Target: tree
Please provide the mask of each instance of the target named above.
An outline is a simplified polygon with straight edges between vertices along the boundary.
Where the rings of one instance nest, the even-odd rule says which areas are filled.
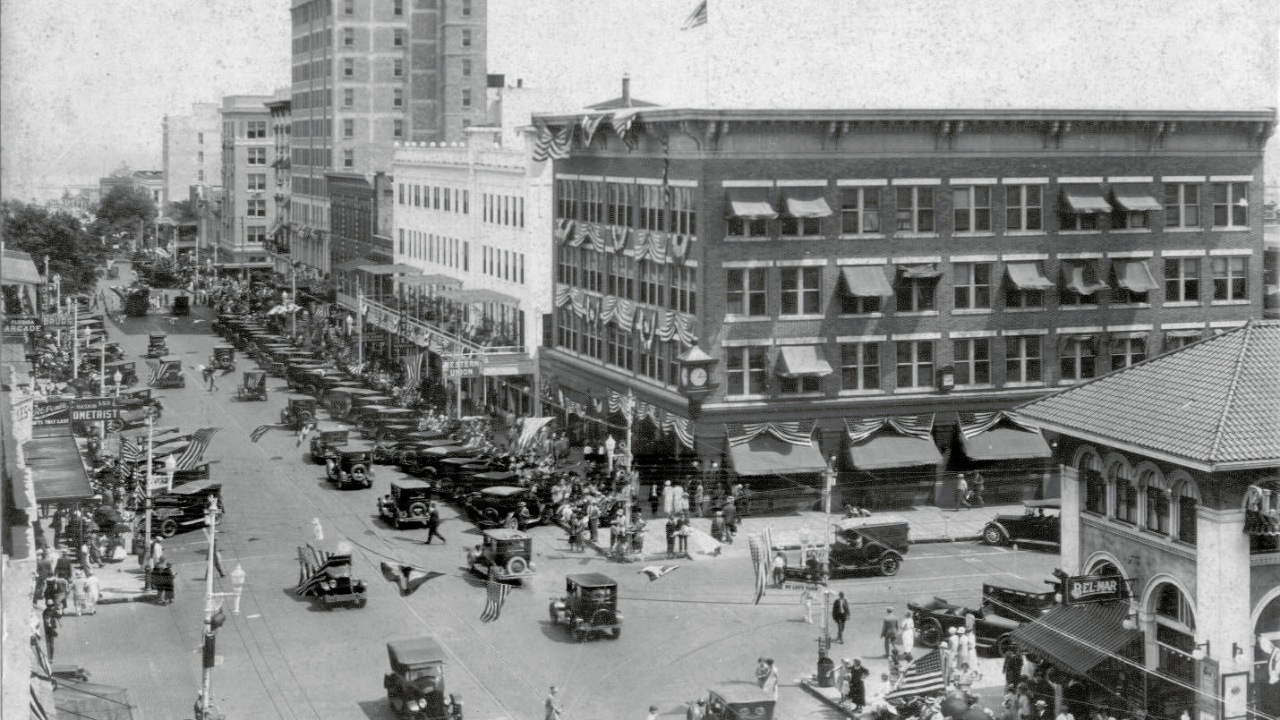
[[[45,258],[49,258],[50,272],[61,276],[63,295],[90,292],[94,287],[98,270],[103,265],[104,250],[98,237],[84,230],[79,220],[65,212],[51,213],[43,207],[19,202],[5,202],[0,213],[0,236],[4,236],[10,247],[30,253],[39,270],[43,271]]]
[[[198,215],[189,200],[169,202],[165,215],[180,223],[198,221]]]
[[[146,190],[136,185],[122,184],[113,186],[99,203],[92,232],[99,235],[128,231],[137,232],[140,227],[146,228],[157,216],[157,208]]]

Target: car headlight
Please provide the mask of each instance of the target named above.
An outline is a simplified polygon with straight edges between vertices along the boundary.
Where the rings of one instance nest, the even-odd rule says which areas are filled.
[[[615,617],[617,622],[622,622],[623,618],[623,614],[620,612],[615,612]]]
[[[528,563],[528,567],[530,570],[534,570],[536,568],[536,564],[534,562],[530,561]]]

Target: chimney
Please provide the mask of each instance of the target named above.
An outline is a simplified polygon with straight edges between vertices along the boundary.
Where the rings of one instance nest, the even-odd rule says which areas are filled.
[[[622,90],[621,103],[623,107],[631,107],[631,93],[630,88],[631,80],[629,74],[624,74],[622,80]]]

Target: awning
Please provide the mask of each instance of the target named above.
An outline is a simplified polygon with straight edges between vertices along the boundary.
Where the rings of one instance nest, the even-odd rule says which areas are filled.
[[[816,473],[826,471],[826,464],[821,452],[814,442],[807,446],[794,445],[779,439],[767,433],[763,433],[744,445],[730,446],[730,456],[735,472],[741,476],[769,476],[802,473]]]
[[[494,303],[518,306],[520,301],[516,298],[493,290],[480,288],[476,289],[447,290],[441,293],[442,297],[459,302],[472,303]]]
[[[859,470],[875,470],[940,464],[944,459],[932,440],[889,432],[880,432],[861,444],[849,446],[849,454],[852,464]]]
[[[26,252],[6,249],[0,256],[0,282],[7,284],[19,283],[24,284],[40,285],[43,281],[30,255]]]
[[[1039,291],[1052,289],[1056,286],[1052,281],[1046,278],[1040,268],[1040,262],[1011,262],[1006,264],[1006,271],[1011,281],[1018,289],[1026,291]]]
[[[1086,264],[1082,262],[1063,261],[1062,271],[1066,281],[1065,286],[1071,291],[1081,295],[1091,295],[1108,287],[1104,282],[1091,283],[1086,280]],[[1096,266],[1094,266],[1094,276],[1097,277]]]
[[[971,438],[961,434],[962,443],[965,453],[971,460],[980,461],[1045,458],[1051,457],[1052,452],[1041,433],[1035,430],[1025,430],[1005,424],[1000,424]]]
[[[87,499],[94,495],[89,483],[88,475],[80,456],[80,452],[73,437],[69,435],[37,438],[24,444],[23,448],[27,466],[31,469],[37,502],[45,502]]]
[[[1246,510],[1244,532],[1253,536],[1280,536],[1280,518],[1257,510]]]
[[[127,689],[108,685],[59,679],[53,693],[58,718],[89,718],[95,720],[131,720],[133,716],[131,703]]]
[[[778,216],[770,197],[772,190],[768,188],[732,188],[727,190],[729,215],[746,220],[774,219]]]
[[[1203,329],[1186,329],[1184,330],[1168,330],[1164,331],[1164,337],[1167,339],[1180,338],[1201,338],[1204,333]]]
[[[1037,620],[1015,629],[1011,634],[1012,642],[1025,651],[1037,654],[1072,674],[1085,675],[1111,656],[1125,649],[1142,635],[1139,631],[1124,629],[1123,623],[1128,614],[1128,604],[1123,602],[1057,606]]]
[[[1063,187],[1062,192],[1063,201],[1072,212],[1082,214],[1111,213],[1112,208],[1103,195],[1099,185],[1070,185]]]
[[[824,377],[832,373],[832,368],[823,356],[822,350],[817,345],[789,345],[781,347],[780,361],[777,372],[780,376],[789,378],[808,377]]]
[[[1155,199],[1144,184],[1119,184],[1112,187],[1112,191],[1116,204],[1126,211],[1156,211],[1164,209],[1162,204]]]
[[[1145,260],[1120,260],[1114,268],[1118,286],[1134,293],[1147,293],[1159,287],[1153,277]]]
[[[1096,336],[1087,334],[1076,334],[1074,335],[1065,335],[1059,337],[1059,342],[1060,352],[1065,349],[1068,345],[1077,344],[1085,344],[1090,354],[1096,354]]]
[[[332,266],[331,271],[336,272],[346,272],[358,269],[363,265],[368,264],[366,260],[362,259],[355,259],[342,262]]]
[[[894,290],[884,271],[883,266],[871,265],[864,266],[844,266],[840,268],[849,293],[859,297],[891,297],[895,295]]]
[[[902,275],[904,278],[921,279],[931,279],[940,277],[942,273],[934,263],[927,263],[923,264],[908,264],[900,265]]]
[[[824,196],[824,187],[799,187],[797,188],[787,188],[782,191],[784,202],[788,215],[798,218],[820,218],[832,215],[832,211]]]
[[[359,270],[375,275],[414,275],[421,274],[421,269],[405,264],[363,264],[358,266]]]
[[[429,274],[425,275],[408,275],[398,278],[397,281],[400,285],[408,287],[439,286],[458,287],[462,285],[462,280],[447,275],[439,274]]]
[[[1136,339],[1146,339],[1149,335],[1151,331],[1121,331],[1108,333],[1111,340]]]

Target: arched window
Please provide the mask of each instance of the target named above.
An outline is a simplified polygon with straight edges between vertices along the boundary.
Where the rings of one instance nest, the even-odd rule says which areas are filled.
[[[1162,473],[1156,468],[1148,463],[1146,467],[1140,468],[1139,485],[1143,490],[1145,526],[1146,530],[1166,535],[1170,534],[1170,498],[1168,490],[1168,485]]]
[[[1109,482],[1115,487],[1115,507],[1114,516],[1117,520],[1130,524],[1136,524],[1138,520],[1138,491],[1132,475],[1132,468],[1123,460],[1112,462],[1108,469]]]
[[[1159,654],[1158,666],[1161,671],[1176,678],[1191,681],[1195,680],[1195,662],[1191,655],[1196,646],[1194,613],[1188,600],[1178,587],[1170,583],[1163,583],[1155,590],[1153,614],[1157,646]]]
[[[1197,525],[1197,507],[1201,502],[1197,483],[1183,471],[1179,471],[1170,478],[1173,482],[1172,503],[1176,511],[1173,515],[1172,520],[1173,525],[1172,534],[1180,541],[1194,545],[1196,541]]]
[[[1101,463],[1098,455],[1090,449],[1084,449],[1079,456],[1076,465],[1080,481],[1084,484],[1085,494],[1084,509],[1089,512],[1105,515],[1107,511],[1106,503],[1107,499],[1106,482],[1101,470]]]

